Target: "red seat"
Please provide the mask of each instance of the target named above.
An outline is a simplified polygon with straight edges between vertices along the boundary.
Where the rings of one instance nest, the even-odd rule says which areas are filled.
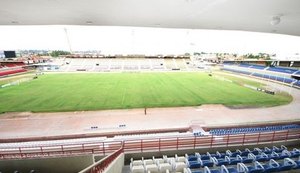
[[[3,76],[17,73],[25,72],[27,70],[23,69],[14,69],[16,70],[12,70],[0,71],[0,76]]]

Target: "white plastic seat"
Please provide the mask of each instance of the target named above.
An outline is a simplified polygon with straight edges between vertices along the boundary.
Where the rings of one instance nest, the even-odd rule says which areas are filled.
[[[186,168],[187,168],[187,167],[186,163],[182,162],[176,162],[175,165],[175,171],[178,172],[183,172],[183,169]]]
[[[144,173],[145,171],[144,166],[140,165],[136,166],[132,166],[131,171],[131,173]]]
[[[191,173],[191,172],[190,168],[184,168],[183,173]]]
[[[132,166],[136,166],[143,165],[143,164],[142,160],[134,160],[136,161],[132,161]]]
[[[167,172],[167,170],[172,170],[172,167],[170,163],[162,163],[158,165],[159,169],[160,172],[163,173]]]
[[[164,163],[164,159],[160,158],[156,158],[158,159],[155,159],[155,163],[157,164],[161,164]]]
[[[174,157],[170,157],[172,158],[167,158],[167,161],[165,162],[172,164],[174,162],[176,162]]]
[[[186,157],[183,156],[179,157],[178,158],[177,153],[175,156],[176,162],[185,162],[186,161]]]
[[[149,164],[151,165],[146,165],[145,168],[147,172],[150,171],[152,173],[159,173],[159,170],[157,165],[155,164]]]
[[[144,165],[149,165],[154,164],[154,161],[151,159],[145,159],[144,161]]]

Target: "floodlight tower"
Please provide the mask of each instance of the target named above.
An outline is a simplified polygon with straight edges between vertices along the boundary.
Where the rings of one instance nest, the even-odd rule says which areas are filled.
[[[70,53],[72,54],[72,50],[71,45],[68,34],[67,29],[68,28],[64,28],[65,33],[68,45]]]

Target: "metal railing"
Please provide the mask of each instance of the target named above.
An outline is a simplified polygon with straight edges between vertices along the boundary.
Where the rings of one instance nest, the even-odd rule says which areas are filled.
[[[300,129],[296,129],[294,130],[288,130],[256,133],[240,134],[219,136],[215,135],[199,136],[174,137],[143,139],[135,139],[120,141],[116,141],[92,143],[86,143],[62,145],[52,145],[36,146],[13,148],[0,149],[0,160],[10,159],[38,158],[43,157],[57,157],[75,155],[80,155],[95,154],[104,156],[109,155],[123,147],[124,153],[138,153],[156,151],[179,150],[205,148],[219,147],[238,146],[251,145],[264,144],[272,144],[276,142],[282,142],[296,140],[300,140]]]
[[[102,159],[98,161],[92,165],[79,172],[80,173],[100,173],[104,171],[111,163],[112,162],[119,156],[123,153],[123,148],[121,148],[119,149],[113,153],[108,156],[107,156]]]

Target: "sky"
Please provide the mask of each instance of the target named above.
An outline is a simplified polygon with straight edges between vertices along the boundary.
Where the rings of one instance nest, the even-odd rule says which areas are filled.
[[[296,53],[300,53],[300,37],[287,35],[238,31],[210,30],[188,29],[145,28],[139,27],[123,27],[101,26],[52,26],[0,26],[0,50],[42,49],[47,50],[68,50],[77,51],[98,50],[105,54],[180,54],[198,52],[222,52],[243,54],[250,53],[258,53],[260,52],[292,55]]]

